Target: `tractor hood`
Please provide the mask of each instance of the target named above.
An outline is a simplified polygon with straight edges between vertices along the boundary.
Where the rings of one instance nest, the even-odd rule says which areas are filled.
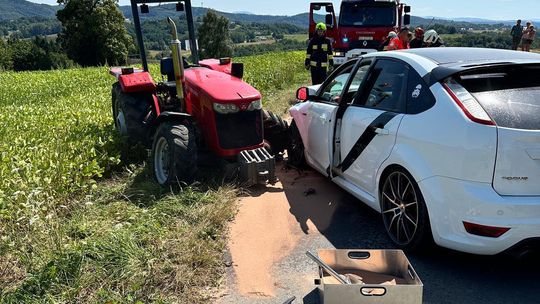
[[[206,94],[214,101],[219,103],[242,102],[247,102],[261,99],[261,94],[253,87],[240,79],[225,73],[202,67],[193,67],[185,70],[185,80],[187,89],[194,94]]]

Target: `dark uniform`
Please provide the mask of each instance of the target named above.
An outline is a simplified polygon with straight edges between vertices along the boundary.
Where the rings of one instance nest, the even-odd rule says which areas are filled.
[[[309,41],[305,63],[306,67],[310,67],[313,86],[314,85],[323,83],[327,76],[328,67],[333,65],[333,52],[330,39],[323,36],[316,35]]]
[[[410,48],[422,48],[424,47],[424,43],[423,38],[416,38],[416,37],[410,41]]]

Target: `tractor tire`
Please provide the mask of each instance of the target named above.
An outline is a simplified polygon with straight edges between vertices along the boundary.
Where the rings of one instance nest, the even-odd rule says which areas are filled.
[[[270,148],[272,154],[277,154],[283,152],[287,148],[289,136],[288,134],[289,124],[280,117],[274,114],[273,112],[264,110],[263,113],[264,139],[269,144]]]
[[[194,180],[197,170],[197,141],[195,129],[192,125],[186,122],[182,123],[176,122],[164,122],[158,128],[155,135],[152,150],[151,162],[153,172],[157,182],[163,186],[182,183],[190,185]]]
[[[288,136],[289,134],[289,140],[287,148],[288,160],[288,164],[299,169],[302,169],[306,167],[305,150],[301,136],[297,126],[294,120],[293,120],[289,129]]]
[[[141,143],[148,147],[151,143],[147,128],[143,122],[145,118],[151,110],[151,104],[152,98],[151,94],[133,94],[123,93],[119,83],[114,83],[112,90],[112,109],[115,127],[119,135],[126,137],[129,143],[134,144]]]

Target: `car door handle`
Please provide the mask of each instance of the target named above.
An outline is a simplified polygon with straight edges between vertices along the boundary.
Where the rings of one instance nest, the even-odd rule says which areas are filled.
[[[382,128],[376,128],[375,126],[374,131],[375,133],[381,135],[389,135],[389,130]]]

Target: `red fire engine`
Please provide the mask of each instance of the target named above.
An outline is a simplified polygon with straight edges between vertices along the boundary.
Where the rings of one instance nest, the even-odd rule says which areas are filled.
[[[399,31],[399,29],[410,24],[410,12],[411,8],[403,3],[399,0],[343,0],[341,4],[339,16],[336,15],[332,2],[315,2],[310,4],[310,20],[309,33],[310,39],[315,33],[315,27],[317,22],[325,22],[327,26],[327,37],[331,39],[333,43],[334,55],[334,64],[339,65],[352,58],[368,53],[376,51],[391,30]],[[317,20],[322,19],[321,14],[324,14],[324,20]]]

